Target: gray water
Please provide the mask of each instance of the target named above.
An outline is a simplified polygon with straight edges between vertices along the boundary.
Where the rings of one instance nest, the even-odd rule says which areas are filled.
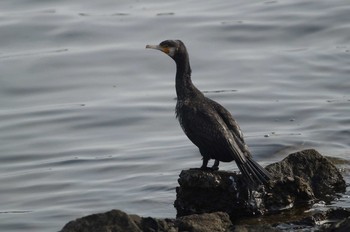
[[[255,159],[263,165],[280,160],[293,151],[313,147],[325,155],[349,160],[350,149],[350,2],[339,0],[232,1],[161,1],[69,0],[62,1],[12,0],[0,2],[0,231],[57,231],[67,222],[75,218],[116,208],[143,216],[174,217],[176,213],[173,204],[178,175],[182,169],[201,166],[201,158],[196,148],[183,134],[174,116],[175,98],[174,82],[175,68],[174,62],[159,51],[145,49],[145,44],[156,44],[166,39],[182,39],[188,47],[193,73],[193,81],[197,87],[231,111],[241,126]],[[348,191],[333,204],[350,207]],[[221,169],[238,170],[234,163],[221,164]],[[343,164],[344,174],[349,182],[349,167]]]

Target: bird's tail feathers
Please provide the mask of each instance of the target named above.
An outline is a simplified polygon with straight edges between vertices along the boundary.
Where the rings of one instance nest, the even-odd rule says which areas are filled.
[[[254,188],[260,185],[263,185],[267,183],[272,177],[270,173],[266,170],[250,157],[247,157],[246,162],[238,164],[238,166],[243,176],[246,180],[249,186]]]

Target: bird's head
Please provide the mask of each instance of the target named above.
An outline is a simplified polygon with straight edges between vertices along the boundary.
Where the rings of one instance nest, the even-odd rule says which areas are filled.
[[[168,55],[176,61],[176,59],[179,55],[183,54],[187,54],[186,48],[183,42],[179,40],[166,40],[157,45],[146,45],[146,48],[154,49],[159,50],[163,52]]]

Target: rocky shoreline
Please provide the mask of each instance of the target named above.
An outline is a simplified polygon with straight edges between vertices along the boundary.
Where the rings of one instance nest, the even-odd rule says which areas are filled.
[[[104,213],[91,215],[69,222],[62,228],[61,232],[83,232],[91,231],[108,232],[127,231],[134,232],[164,231],[168,232],[183,231],[201,232],[212,231],[305,231],[350,231],[350,210],[340,208],[324,210],[307,210],[316,202],[328,202],[334,199],[337,194],[345,191],[346,184],[338,169],[326,158],[319,154],[316,150],[310,149],[291,154],[281,161],[267,166],[267,170],[274,175],[274,179],[269,184],[254,191],[249,190],[242,179],[241,175],[233,172],[221,171],[183,170],[178,181],[180,186],[176,188],[177,196],[174,205],[177,210],[177,219],[160,219],[135,215],[129,215],[119,210],[114,210]]]
[[[160,219],[148,217],[141,217],[137,215],[129,215],[122,211],[118,210],[113,210],[105,213],[90,215],[70,222],[65,225],[61,232],[157,232],[175,232],[179,231],[202,232],[256,232],[301,231],[319,231],[324,232],[328,231],[339,232],[346,232],[350,231],[350,210],[346,209],[338,208],[314,214],[303,218],[297,221],[291,221],[276,223],[270,223],[267,221],[259,221],[259,223],[255,220],[244,220],[243,222],[235,224],[231,221],[228,214],[221,212],[200,214],[196,214],[188,216],[180,217],[176,219]]]

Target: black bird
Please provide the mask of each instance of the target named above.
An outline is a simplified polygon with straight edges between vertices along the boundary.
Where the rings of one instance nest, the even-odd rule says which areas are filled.
[[[191,80],[191,69],[187,50],[183,42],[179,40],[166,40],[157,45],[147,45],[146,48],[156,49],[161,51],[168,55],[175,61],[177,69],[176,74],[176,90],[177,96],[176,115],[184,132],[191,141],[198,147],[203,158],[203,163],[200,169],[210,169],[207,167],[209,159],[216,159],[211,169],[218,170],[219,161],[228,162],[235,160],[249,187],[256,187],[262,184],[266,184],[270,180],[271,176],[266,170],[253,160],[246,144],[239,126],[229,111],[218,103],[204,96],[203,93],[194,86]]]

